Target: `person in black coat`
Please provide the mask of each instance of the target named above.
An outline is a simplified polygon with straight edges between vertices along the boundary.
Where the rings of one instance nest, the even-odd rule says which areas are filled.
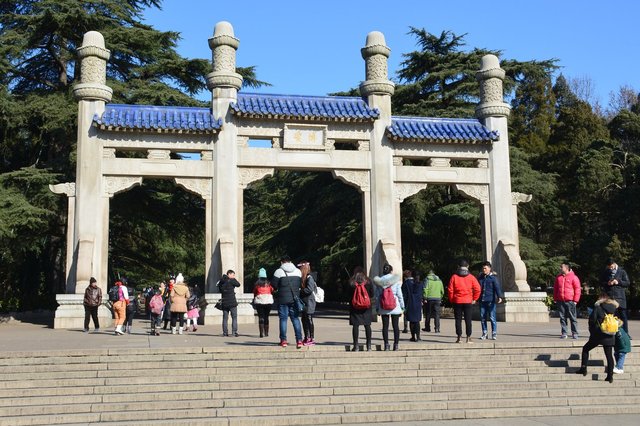
[[[410,341],[415,342],[421,340],[420,335],[420,323],[422,319],[422,302],[424,286],[424,283],[414,279],[411,275],[411,271],[408,270],[404,272],[405,278],[402,288],[406,309],[403,316],[409,321],[409,324],[411,335]]]
[[[613,348],[615,344],[615,335],[606,334],[599,328],[606,314],[614,314],[619,306],[617,301],[609,298],[606,293],[603,293],[600,298],[595,304],[589,318],[589,329],[590,335],[589,339],[582,349],[581,368],[575,372],[586,376],[590,350],[591,350],[599,345],[603,346],[604,351],[607,362],[607,375],[605,380],[612,383],[613,379],[613,369],[614,365],[613,352]]]
[[[620,306],[617,311],[617,315],[623,322],[623,328],[628,335],[628,321],[626,297],[626,290],[630,285],[630,281],[627,272],[616,263],[615,259],[609,258],[607,261],[607,267],[600,278],[601,288],[610,298],[616,300]]]
[[[235,293],[235,288],[240,287],[240,283],[236,279],[234,270],[228,270],[226,274],[218,281],[217,286],[221,294],[221,298],[223,318],[222,322],[223,336],[229,336],[228,329],[228,320],[229,314],[231,314],[232,324],[232,332],[235,337],[238,337],[237,307],[238,305]]]
[[[366,350],[371,352],[371,345],[372,331],[371,326],[373,301],[367,309],[356,309],[352,306],[350,306],[350,311],[349,322],[352,326],[352,332],[353,344],[352,351],[358,351],[360,350],[358,342],[359,338],[359,327],[360,325],[364,326],[366,339]],[[356,268],[350,281],[350,285],[352,290],[351,299],[352,299],[357,285],[363,285],[371,301],[373,300],[374,294],[374,289],[372,284],[364,272],[361,267]]]

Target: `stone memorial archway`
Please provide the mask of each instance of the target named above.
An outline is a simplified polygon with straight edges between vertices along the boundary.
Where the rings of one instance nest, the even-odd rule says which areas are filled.
[[[105,291],[107,284],[109,205],[112,195],[142,183],[145,178],[168,178],[206,200],[206,300],[211,307],[218,298],[214,284],[225,269],[233,269],[243,278],[243,190],[251,183],[282,169],[330,171],[334,177],[356,188],[362,193],[365,265],[371,275],[378,274],[384,261],[392,264],[395,270],[402,270],[400,227],[400,202],[431,184],[449,184],[481,205],[484,258],[491,260],[503,280],[509,302],[499,315],[508,321],[549,321],[543,293],[531,293],[526,280],[526,268],[519,255],[516,206],[531,196],[511,192],[507,119],[511,108],[503,101],[502,83],[505,75],[495,55],[484,56],[477,77],[482,95],[474,119],[450,119],[392,116],[391,103],[394,85],[388,78],[387,59],[391,53],[381,32],[370,32],[361,51],[366,67],[366,79],[360,86],[361,97],[333,97],[272,95],[239,93],[243,79],[236,71],[236,51],[240,44],[228,22],[219,22],[210,41],[213,71],[207,75],[207,84],[212,94],[211,108],[171,107],[110,104],[112,90],[106,84],[106,64],[110,56],[101,33],[87,32],[77,54],[81,63],[81,81],[73,89],[78,102],[77,181],[51,186],[51,190],[69,198],[67,249],[67,292],[57,296],[56,328],[80,328],[83,320],[82,293],[93,275]],[[240,318],[244,322],[254,322],[250,294],[238,294]],[[200,160],[172,160],[171,152],[200,154]],[[205,323],[220,322],[220,312],[208,307],[205,311]],[[272,149],[249,148],[248,140],[269,140]],[[123,158],[116,153],[128,151],[146,152],[146,158]],[[418,160],[427,166],[403,165],[403,159]],[[469,167],[451,166],[454,160],[463,160]],[[100,313],[108,324],[110,317],[106,308]],[[355,151],[338,149],[346,144],[356,147]]]

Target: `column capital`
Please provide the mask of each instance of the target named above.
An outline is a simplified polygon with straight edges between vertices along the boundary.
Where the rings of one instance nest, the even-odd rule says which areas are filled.
[[[96,100],[106,102],[110,101],[112,97],[112,89],[106,85],[106,63],[110,56],[110,51],[105,48],[104,38],[101,33],[94,31],[90,31],[84,34],[82,46],[77,49],[78,59],[80,63],[81,75],[80,82],[74,86],[73,93],[77,100]]]
[[[222,21],[217,23],[214,29],[213,37],[209,39],[209,45],[212,51],[212,59],[213,71],[207,75],[207,87],[211,90],[218,88],[233,88],[237,90],[241,88],[243,80],[242,76],[236,72],[236,51],[239,46],[239,41],[234,35],[234,31],[232,25],[228,22]]]
[[[482,119],[489,117],[508,117],[511,109],[509,105],[503,101],[503,81],[505,77],[505,71],[500,66],[498,58],[494,55],[486,55],[482,57],[480,70],[476,74],[476,78],[480,85],[480,103],[476,106],[475,114],[477,118]]]
[[[377,95],[393,95],[395,86],[388,78],[388,65],[387,60],[390,55],[391,50],[386,45],[385,36],[380,32],[374,31],[367,34],[366,46],[361,49],[361,53],[366,65],[366,80],[360,84],[360,91],[362,96]]]

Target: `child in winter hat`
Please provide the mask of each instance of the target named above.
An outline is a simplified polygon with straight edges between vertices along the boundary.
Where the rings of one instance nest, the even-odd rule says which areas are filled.
[[[265,269],[263,268],[261,268],[259,269],[258,278],[267,278],[267,274]]]
[[[180,284],[184,282],[184,278],[182,274],[180,273],[179,273],[176,278],[176,284]]]

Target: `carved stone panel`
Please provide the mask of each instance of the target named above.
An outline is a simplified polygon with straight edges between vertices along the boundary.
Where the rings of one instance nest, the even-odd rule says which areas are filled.
[[[325,150],[327,135],[327,125],[321,125],[289,124],[285,124],[284,131],[284,140],[283,149],[324,150]]]
[[[427,183],[395,183],[395,193],[397,201],[401,202],[405,199],[417,193],[422,190],[427,188]]]
[[[176,184],[177,184],[187,190],[201,196],[204,199],[211,199],[212,195],[212,179],[204,178],[175,178]]]
[[[271,168],[255,168],[241,167],[238,169],[239,175],[239,185],[241,189],[245,189],[251,182],[257,181],[265,177],[273,175],[275,169]]]
[[[136,185],[141,185],[143,179],[142,177],[128,176],[103,176],[103,188],[105,196],[112,197],[116,194],[127,190]]]
[[[349,170],[333,170],[332,172],[333,176],[343,182],[353,186],[357,188],[362,192],[370,191],[370,180],[369,171]]]
[[[531,201],[532,197],[532,195],[530,194],[526,194],[517,192],[513,192],[511,193],[512,199],[512,204],[515,205],[522,203],[526,203]]]
[[[489,202],[489,190],[488,185],[457,184],[456,185],[457,190],[463,193],[467,197],[474,200],[478,201],[482,204],[485,204]]]
[[[62,183],[54,185],[49,185],[49,189],[56,194],[64,194],[68,197],[75,197],[76,193],[76,186],[75,182],[65,182],[67,183]]]

